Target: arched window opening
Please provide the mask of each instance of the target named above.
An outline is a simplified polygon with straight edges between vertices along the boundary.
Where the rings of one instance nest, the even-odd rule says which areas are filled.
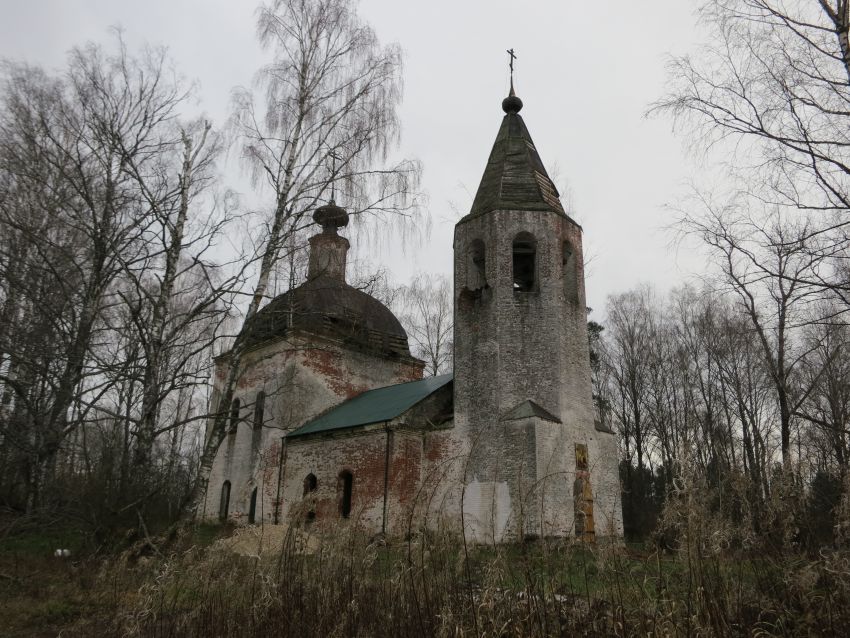
[[[254,524],[256,517],[256,511],[258,488],[254,487],[251,494],[249,508],[248,520],[249,524]]]
[[[230,420],[230,432],[234,433],[237,431],[240,413],[240,408],[241,406],[239,398],[234,399],[231,405]]]
[[[219,519],[222,521],[226,521],[228,517],[231,486],[230,481],[224,481],[221,490],[220,504]]]
[[[485,243],[480,239],[475,239],[470,244],[468,252],[467,277],[467,288],[472,291],[481,289],[487,286],[486,273],[486,262]]]
[[[515,292],[533,292],[536,288],[536,241],[530,233],[524,232],[520,232],[515,238],[513,242],[513,288]]]
[[[306,496],[313,492],[317,489],[317,479],[314,474],[310,473],[305,477],[304,482],[304,490],[303,494]]]
[[[304,480],[304,499],[308,498],[317,490],[317,477],[310,472]],[[307,521],[313,521],[316,517],[315,509],[311,506],[306,515]]]
[[[564,241],[562,247],[562,272],[565,297],[568,302],[577,303],[578,299],[578,285],[576,263],[576,257],[571,245],[568,241]]]
[[[340,473],[340,479],[342,491],[341,495],[340,508],[341,516],[348,519],[351,513],[352,505],[353,475],[347,470]]]
[[[254,429],[259,429],[263,427],[264,415],[265,391],[259,391],[256,396],[254,410],[254,420],[253,425]]]

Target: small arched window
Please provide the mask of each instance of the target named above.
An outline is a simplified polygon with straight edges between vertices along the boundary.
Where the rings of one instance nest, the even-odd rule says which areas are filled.
[[[341,485],[340,514],[344,518],[349,518],[351,513],[352,507],[353,476],[350,471],[346,470],[340,473],[339,478]]]
[[[230,432],[233,433],[237,431],[240,414],[240,408],[241,406],[239,398],[233,400],[231,404],[230,419]]]
[[[515,292],[531,292],[536,290],[536,240],[530,233],[520,232],[514,239],[512,248],[513,256],[513,288]]]
[[[569,242],[565,240],[562,245],[562,272],[565,296],[567,301],[573,303],[578,303],[578,284],[576,264],[576,256]]]
[[[254,416],[253,425],[254,429],[258,429],[262,428],[264,420],[264,415],[265,391],[259,391],[256,396],[254,410]]]
[[[220,500],[220,504],[219,519],[222,521],[226,521],[228,517],[231,486],[229,479],[222,484]]]
[[[485,243],[480,239],[474,239],[469,246],[468,253],[467,276],[467,288],[472,291],[479,290],[487,286],[486,273],[486,264]]]
[[[317,479],[314,474],[310,473],[305,477],[304,482],[304,490],[303,494],[306,496],[313,492],[317,489]]]

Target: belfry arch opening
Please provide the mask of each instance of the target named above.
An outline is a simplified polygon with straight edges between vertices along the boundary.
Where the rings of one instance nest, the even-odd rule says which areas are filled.
[[[467,288],[471,291],[479,290],[487,286],[486,271],[486,262],[485,243],[480,239],[474,239],[469,246],[468,253],[467,276]]]
[[[537,290],[536,238],[528,232],[521,232],[514,238],[512,247],[513,263],[513,291],[518,292],[532,292]]]

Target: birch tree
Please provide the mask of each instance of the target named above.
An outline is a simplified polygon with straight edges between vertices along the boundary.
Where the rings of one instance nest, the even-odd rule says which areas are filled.
[[[760,206],[767,215],[778,209],[787,217],[794,215],[807,217],[809,234],[818,241],[807,249],[820,250],[835,266],[810,273],[813,283],[835,294],[848,306],[848,280],[841,265],[846,259],[850,202],[850,58],[848,54],[848,30],[850,26],[850,4],[845,0],[707,0],[700,3],[700,15],[710,40],[692,55],[676,57],[670,61],[668,94],[655,104],[652,111],[671,115],[678,129],[688,136],[694,149],[721,163],[736,197],[746,195],[754,212]]]
[[[408,285],[402,287],[396,305],[400,306],[399,318],[407,333],[413,355],[425,361],[425,373],[433,376],[451,371],[453,360],[453,295],[450,282],[444,277],[425,274],[420,274]]]
[[[140,382],[142,389],[125,395],[142,397],[142,417],[130,409],[109,416],[133,435],[138,476],[145,476],[149,450],[157,431],[158,405],[182,374],[170,363],[168,384],[159,376],[169,340],[188,338],[193,322],[223,312],[215,304],[222,290],[198,293],[191,312],[174,321],[175,284],[191,270],[205,270],[208,284],[214,265],[202,255],[221,226],[211,221],[189,235],[185,232],[190,203],[210,177],[213,144],[205,148],[207,128],[194,133],[178,121],[178,114],[190,92],[172,71],[165,49],[146,48],[138,55],[129,54],[119,34],[111,50],[92,44],[71,50],[66,73],[54,76],[25,65],[7,64],[4,69],[4,95],[0,116],[0,222],[4,236],[2,262],[5,290],[0,311],[5,320],[0,328],[0,372],[11,409],[0,424],[5,443],[19,450],[30,510],[38,505],[62,444],[91,415],[102,421],[111,391]],[[139,327],[141,351],[118,348],[122,335]],[[208,346],[193,334],[196,351]],[[192,244],[191,259],[184,253],[187,243]]]
[[[271,61],[257,74],[257,90],[235,89],[230,135],[255,184],[269,199],[261,236],[257,238],[256,276],[244,316],[243,327],[267,299],[270,279],[291,238],[310,225],[309,213],[337,194],[355,220],[369,218],[380,224],[411,220],[418,210],[415,194],[419,175],[418,163],[408,160],[390,161],[390,152],[398,141],[399,125],[396,111],[401,95],[401,55],[397,46],[382,46],[371,28],[359,20],[351,0],[276,0],[260,7],[257,28],[259,41],[271,55]],[[241,340],[237,338],[228,358],[228,370],[204,448],[198,480],[183,517],[192,519],[202,503],[217,449],[224,438],[228,410],[241,363]]]

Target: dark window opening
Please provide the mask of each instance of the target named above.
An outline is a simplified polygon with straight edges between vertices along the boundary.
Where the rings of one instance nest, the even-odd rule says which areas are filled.
[[[352,499],[353,477],[352,473],[348,471],[343,471],[340,475],[340,480],[342,484],[342,492],[340,506],[340,510],[342,518],[349,518],[352,507]]]
[[[522,232],[517,235],[513,242],[513,289],[517,292],[531,292],[535,290],[536,278],[536,242],[533,236],[526,232]]]
[[[230,432],[233,433],[237,431],[240,413],[240,399],[234,399],[231,405],[230,420]]]
[[[304,480],[304,490],[303,492],[304,498],[308,498],[317,488],[317,477],[310,472]],[[307,521],[313,521],[316,517],[316,513],[314,508],[311,506],[306,515]]]
[[[225,481],[222,485],[221,491],[220,504],[219,519],[222,521],[226,521],[229,513],[229,506],[231,485],[230,481]]]
[[[487,283],[486,276],[486,258],[484,242],[480,239],[476,239],[471,242],[469,250],[468,277],[467,288],[473,291],[486,287]]]
[[[304,496],[306,496],[317,489],[317,479],[315,475],[311,473],[304,479]]]
[[[253,427],[256,429],[262,428],[264,419],[264,411],[265,395],[264,391],[259,391],[256,396],[254,411],[254,420]]]
[[[257,493],[259,493],[256,486],[252,491],[250,500],[249,509],[248,520],[249,524],[254,524],[256,517]]]
[[[578,299],[578,285],[576,265],[576,258],[569,241],[564,241],[562,248],[562,271],[565,297],[568,302],[577,303]]]
[[[572,256],[572,249],[568,241],[564,241],[562,251],[562,262],[564,266],[568,265]]]

